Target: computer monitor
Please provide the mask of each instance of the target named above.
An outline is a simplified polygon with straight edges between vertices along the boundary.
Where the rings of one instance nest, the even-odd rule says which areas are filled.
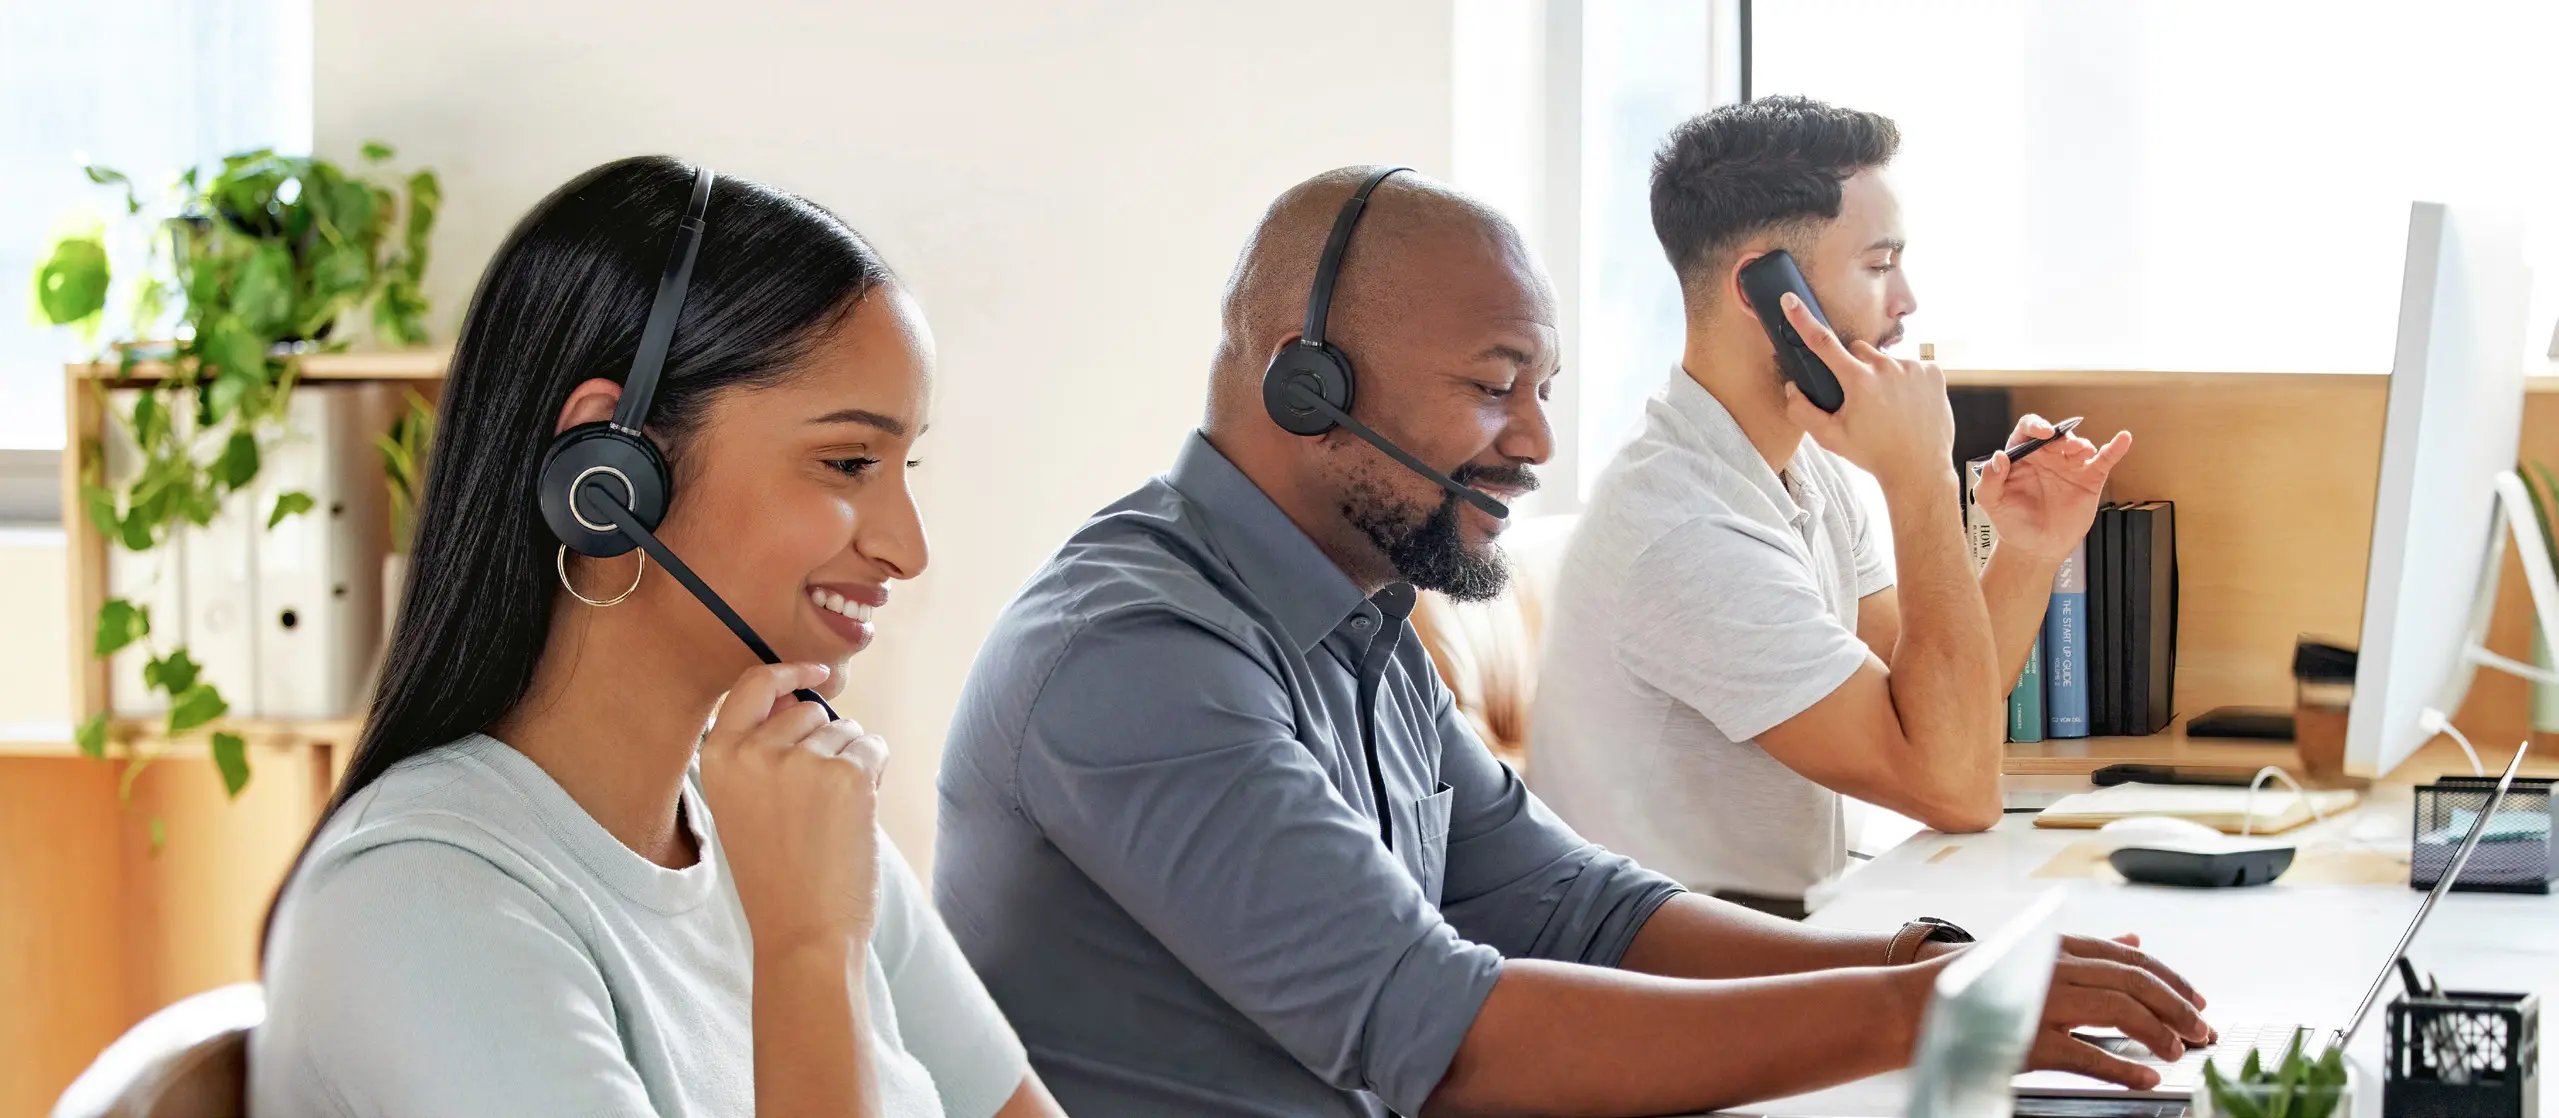
[[[2458,709],[2473,673],[2472,649],[2483,643],[2501,561],[2511,498],[2501,498],[2499,480],[2515,467],[2523,406],[2528,284],[2522,223],[2515,215],[2492,208],[2417,201],[2411,211],[2394,362],[2390,379],[2355,684],[2349,712],[2345,766],[2351,776],[2383,776],[2432,737],[2423,714],[2433,708],[2448,718]],[[2534,553],[2540,546],[2534,519],[2514,519]]]

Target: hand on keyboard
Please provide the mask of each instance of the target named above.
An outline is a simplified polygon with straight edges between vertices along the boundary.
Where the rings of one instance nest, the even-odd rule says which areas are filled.
[[[2110,940],[2084,936],[2065,936],[2038,1032],[2027,1059],[2030,1069],[2068,1071],[2142,1090],[2154,1088],[2160,1080],[2159,1066],[2128,1059],[2072,1034],[2074,1029],[2105,1027],[2115,1029],[2171,1063],[2184,1057],[2187,1047],[2213,1044],[2217,1035],[2199,1014],[2205,1000],[2179,975],[2139,949],[2138,937],[2129,935]]]

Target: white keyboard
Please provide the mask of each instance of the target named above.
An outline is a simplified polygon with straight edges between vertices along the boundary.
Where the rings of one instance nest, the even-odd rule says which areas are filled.
[[[2161,1080],[2157,1090],[2163,1092],[2191,1090],[2202,1086],[2203,1064],[2217,1056],[2226,1072],[2234,1072],[2252,1048],[2258,1053],[2261,1064],[2271,1069],[2283,1059],[2296,1032],[2307,1028],[2304,1050],[2315,1055],[2326,1046],[2322,1030],[2306,1026],[2240,1024],[2216,1027],[2220,1041],[2209,1047],[2190,1047],[2182,1058],[2172,1063],[2158,1059],[2142,1043],[2123,1037],[2090,1038],[2100,1047],[2120,1057],[2160,1069]]]

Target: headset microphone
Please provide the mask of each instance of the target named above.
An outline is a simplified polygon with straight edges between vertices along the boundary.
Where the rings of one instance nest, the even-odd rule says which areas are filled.
[[[1266,371],[1263,390],[1266,411],[1285,431],[1302,436],[1316,436],[1340,426],[1407,468],[1494,517],[1507,519],[1507,505],[1486,493],[1464,485],[1424,463],[1350,416],[1355,390],[1353,367],[1346,354],[1324,340],[1331,297],[1351,234],[1373,191],[1386,177],[1409,168],[1388,167],[1371,174],[1345,204],[1330,233],[1314,279],[1303,334],[1296,343],[1283,346]]]
[[[542,515],[563,549],[559,561],[564,581],[566,552],[598,558],[617,556],[637,547],[671,574],[766,664],[781,662],[772,648],[653,532],[672,501],[672,477],[661,454],[643,431],[682,306],[704,229],[714,176],[705,166],[696,170],[688,203],[613,419],[577,425],[554,439],[544,459],[538,496]],[[811,689],[797,689],[796,698],[818,704],[832,721],[838,718],[830,705]]]

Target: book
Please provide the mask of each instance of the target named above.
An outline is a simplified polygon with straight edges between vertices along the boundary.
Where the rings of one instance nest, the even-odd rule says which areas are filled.
[[[2176,567],[2173,504],[2153,501],[2128,508],[2125,557],[2128,622],[2126,732],[2148,735],[2162,730],[2172,720],[2176,622]]]
[[[2066,557],[2056,573],[2042,631],[2047,736],[2054,738],[2081,738],[2089,735],[2089,704],[2086,671],[2086,585],[2085,581],[2086,547],[2084,540]]]
[[[2086,688],[2089,702],[2089,735],[2102,736],[2118,733],[2113,717],[2112,670],[2114,662],[2109,643],[2115,636],[2118,622],[2112,617],[2109,598],[2115,584],[2108,559],[2109,533],[2113,523],[2112,505],[2100,505],[2086,541],[2082,574],[2085,585]]]
[[[2230,834],[2241,834],[2243,827],[2255,835],[2279,833],[2312,821],[2319,814],[2332,818],[2356,805],[2362,796],[2355,790],[2312,791],[2306,794],[2278,787],[2265,787],[2252,794],[2247,788],[2172,786],[2131,783],[2066,796],[2046,807],[2034,820],[2037,828],[2094,829],[2114,820],[2138,816],[2167,816],[2191,820]]]
[[[2031,743],[2044,741],[2046,728],[2043,662],[2045,654],[2044,640],[2039,635],[2029,650],[2020,679],[2012,690],[2009,702],[2009,737],[2012,742]]]
[[[2044,740],[2045,720],[2041,657],[2042,642],[2040,636],[2028,653],[2020,679],[2013,685],[2009,700],[2009,740],[2016,742],[2038,742]],[[1976,499],[1978,486],[1988,458],[1967,462],[1963,487],[1966,532],[1976,573],[1985,567],[1997,541],[1996,530]]]
[[[1986,458],[1966,463],[1965,483],[1962,490],[1966,532],[1976,576],[1985,568],[1996,541],[1996,532],[1987,515],[1981,508],[1975,499],[1982,472],[1987,462]]]

